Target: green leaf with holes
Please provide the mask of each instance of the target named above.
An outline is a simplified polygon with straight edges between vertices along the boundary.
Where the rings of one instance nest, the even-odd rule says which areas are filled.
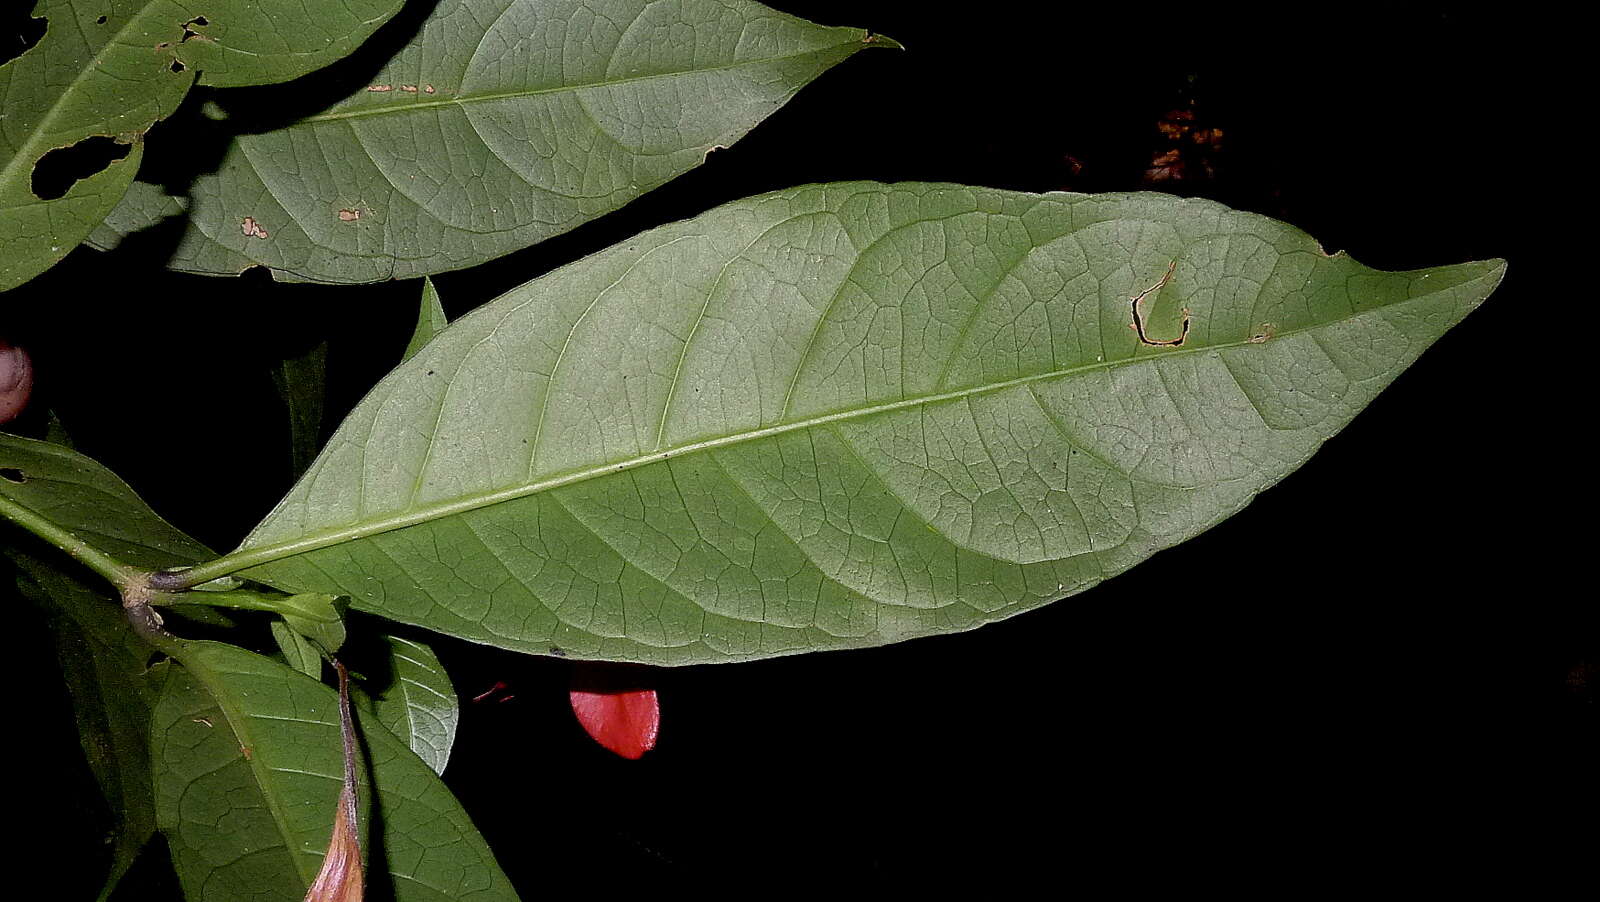
[[[319,6],[314,20],[308,23],[304,0],[39,0],[32,15],[45,20],[42,40],[0,68],[4,115],[0,135],[0,291],[21,284],[58,261],[96,228],[124,195],[140,163],[145,131],[174,111],[193,85],[232,86],[281,82],[312,71],[350,52],[401,7],[403,0],[348,0]]]
[[[171,667],[156,706],[152,736],[157,813],[187,900],[300,902],[323,860],[343,772],[336,692],[286,666],[234,646],[212,642],[188,642],[178,657],[181,667]],[[364,848],[383,851],[384,864],[368,863],[369,887],[391,885],[395,902],[500,902],[517,898],[472,822],[433,771],[375,719],[356,711],[368,759],[358,795],[364,812],[375,804],[377,818],[361,817],[381,831],[376,838],[364,836]]]
[[[640,236],[530,282],[457,321],[378,384],[341,425],[314,467],[235,552],[195,576],[237,572],[287,590],[348,594],[357,609],[508,649],[665,664],[725,661],[878,644],[974,627],[1080,592],[1221,521],[1297,467],[1442,334],[1485,299],[1505,270],[1500,260],[1389,274],[1329,254],[1296,228],[1204,201],[1156,195],[1034,195],[947,185],[848,183],[799,188],[744,200]]]
[[[190,227],[168,265],[189,272],[231,275],[260,264],[283,280],[349,283],[408,277],[468,267],[536,243],[602,215],[704,162],[712,151],[732,144],[822,73],[864,48],[898,46],[857,28],[827,28],[742,0],[440,0],[414,39],[368,79],[342,88],[349,96],[288,124],[237,136],[215,172],[201,175],[191,187]]]
[[[134,566],[151,569],[184,566],[216,556],[210,550],[160,517],[121,479],[103,465],[63,445],[0,433],[0,499],[42,515],[92,546]]]

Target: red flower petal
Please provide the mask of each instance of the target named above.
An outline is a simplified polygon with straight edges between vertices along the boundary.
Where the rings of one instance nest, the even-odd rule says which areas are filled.
[[[575,665],[569,697],[572,709],[585,731],[603,747],[626,759],[637,759],[655,746],[660,726],[659,702],[655,689],[637,687],[637,669],[580,662]]]

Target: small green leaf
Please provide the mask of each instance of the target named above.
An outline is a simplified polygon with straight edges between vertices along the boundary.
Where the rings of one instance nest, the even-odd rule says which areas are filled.
[[[459,709],[457,697],[442,665],[428,645],[392,635],[384,635],[379,638],[387,646],[389,670],[387,684],[365,684],[375,716],[394,735],[402,740],[437,773],[444,773],[458,725]]]
[[[191,188],[190,226],[168,265],[189,272],[231,276],[260,263],[282,280],[349,283],[404,278],[472,266],[562,233],[613,210],[704,162],[712,151],[731,145],[819,75],[863,49],[898,45],[857,28],[825,28],[747,0],[440,0],[416,36],[363,85],[328,108],[283,127],[236,137],[215,171],[200,175]]]
[[[398,10],[403,0],[347,0],[318,7],[315,27],[306,27],[303,0],[208,0],[199,14],[191,4],[162,0],[40,0],[33,9],[47,24],[42,41],[0,67],[0,97],[4,97],[5,127],[0,129],[0,292],[23,283],[62,258],[94,230],[123,197],[142,158],[144,132],[174,111],[194,84],[228,86],[281,82],[312,71],[348,53]],[[94,158],[99,168],[75,180],[76,171],[51,176],[51,154],[68,150]]]
[[[346,637],[346,630],[341,611],[335,607],[335,602],[340,600],[333,596],[313,593],[291,596],[286,603],[302,609],[312,610],[310,614],[292,612],[288,610],[280,610],[284,624],[320,647],[330,655],[338,651],[344,644]]]
[[[402,362],[411,358],[437,334],[447,326],[447,320],[438,293],[431,278],[424,276],[423,287],[418,318],[413,334],[402,356]]]
[[[328,687],[270,659],[218,642],[189,642],[168,677],[156,707],[153,740],[157,812],[188,902],[301,902],[326,850],[342,773],[337,694]],[[376,799],[376,819],[362,816],[362,824],[378,824],[381,834],[363,847],[383,851],[396,902],[503,902],[517,897],[470,819],[431,769],[374,719],[357,714],[372,776],[358,794],[364,811]]]
[[[270,627],[273,638],[288,665],[298,671],[314,679],[320,679],[322,671],[323,658],[313,642],[281,620],[271,621]]]
[[[1303,231],[1210,202],[1155,195],[1034,195],[947,185],[850,183],[805,187],[744,200],[642,235],[546,275],[462,318],[383,380],[338,429],[323,456],[235,553],[205,569],[206,577],[234,571],[284,589],[349,594],[354,608],[487,644],[539,653],[558,647],[577,657],[673,664],[725,661],[877,644],[973,628],[1085,590],[1230,516],[1297,467],[1496,286],[1505,268],[1501,260],[1388,274],[1322,251]]]

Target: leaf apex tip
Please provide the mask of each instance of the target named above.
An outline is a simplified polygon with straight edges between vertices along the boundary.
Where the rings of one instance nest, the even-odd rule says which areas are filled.
[[[861,43],[869,46],[903,51],[907,49],[904,44],[889,36],[865,28]]]

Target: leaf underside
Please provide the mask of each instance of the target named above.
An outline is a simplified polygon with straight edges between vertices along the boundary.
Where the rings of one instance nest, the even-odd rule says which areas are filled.
[[[442,774],[447,764],[459,722],[459,704],[448,675],[431,648],[422,643],[392,635],[378,637],[387,646],[390,680],[387,686],[372,687],[371,699],[374,713],[379,721],[393,734],[402,740],[437,773]]]
[[[729,146],[823,72],[865,47],[897,46],[858,29],[822,27],[744,0],[441,0],[415,38],[366,83],[329,108],[279,129],[236,136],[216,172],[202,175],[190,189],[190,227],[168,264],[175,270],[229,276],[260,263],[281,280],[350,283],[416,276],[475,265],[556,235],[612,210],[703,162],[712,149]]]
[[[398,10],[403,0],[347,0],[322,6],[308,22],[304,0],[102,0],[41,0],[33,14],[46,20],[46,33],[38,44],[0,67],[0,104],[6,112],[0,127],[0,291],[20,285],[62,258],[95,229],[125,194],[142,157],[142,136],[155,123],[173,112],[194,84],[229,86],[280,82],[314,70],[348,53]],[[41,196],[34,180],[37,163],[52,151],[88,141],[100,141],[104,152],[122,155],[86,177]]]
[[[525,651],[664,664],[715,662],[869,645],[971,628],[1077,593],[1222,520],[1298,466],[1431,343],[1484,299],[1504,272],[1500,260],[1404,273],[1380,273],[1322,250],[1298,229],[1208,202],[1157,195],[1032,195],[946,185],[853,183],[800,188],[741,201],[648,233],[524,285],[453,324],[381,382],[342,424],[310,471],[223,566],[288,590],[348,593],[356,608],[476,641]]]

